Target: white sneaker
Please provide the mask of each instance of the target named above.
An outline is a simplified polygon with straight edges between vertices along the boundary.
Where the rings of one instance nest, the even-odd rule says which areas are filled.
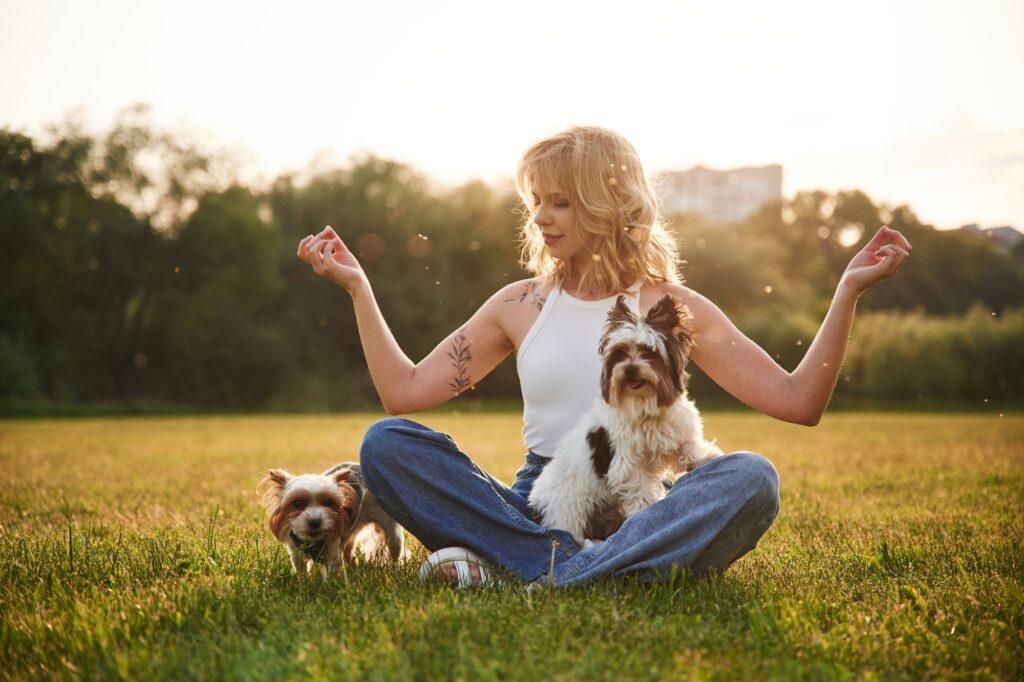
[[[490,574],[486,564],[476,553],[469,549],[461,547],[447,547],[432,553],[421,566],[419,572],[419,578],[421,582],[439,581],[446,582],[455,587],[462,588],[489,586],[499,584]]]

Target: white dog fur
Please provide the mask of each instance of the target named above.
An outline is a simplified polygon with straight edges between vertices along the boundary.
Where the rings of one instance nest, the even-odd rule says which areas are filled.
[[[529,500],[545,527],[567,530],[579,544],[585,539],[602,539],[616,530],[623,521],[666,496],[663,480],[723,454],[714,442],[704,440],[702,420],[694,403],[687,397],[685,366],[693,346],[690,311],[671,296],[664,296],[642,320],[631,312],[620,296],[610,314],[598,349],[602,359],[601,394],[590,411],[579,420],[559,443],[551,460],[534,484]]]

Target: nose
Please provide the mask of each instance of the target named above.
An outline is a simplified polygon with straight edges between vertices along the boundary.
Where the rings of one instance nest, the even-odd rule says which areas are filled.
[[[629,365],[624,370],[626,378],[631,380],[637,378],[638,372],[639,370],[634,365]]]
[[[311,529],[319,529],[322,524],[322,520],[318,517],[313,517],[315,518],[310,518],[307,522],[308,527]]]
[[[547,212],[543,209],[538,209],[534,214],[533,220],[535,224],[539,227],[545,227],[550,225],[550,221],[548,217]]]

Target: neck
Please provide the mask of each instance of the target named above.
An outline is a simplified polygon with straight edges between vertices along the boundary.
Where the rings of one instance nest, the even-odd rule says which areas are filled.
[[[591,284],[584,289],[580,288],[582,276],[577,275],[565,280],[562,284],[562,289],[574,297],[580,299],[592,299],[597,300],[606,298],[621,292],[616,292],[606,289],[602,290],[598,289]],[[634,278],[628,277],[623,278],[624,284],[623,291],[633,283]]]

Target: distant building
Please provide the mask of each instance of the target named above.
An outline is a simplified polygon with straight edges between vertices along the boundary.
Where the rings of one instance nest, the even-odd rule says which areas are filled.
[[[747,218],[765,203],[782,199],[782,165],[773,164],[762,167],[745,167],[727,170],[716,170],[698,166],[686,171],[668,173],[664,177],[660,190],[663,194],[663,209],[666,214],[697,213],[710,219],[725,222],[738,222]]]
[[[1010,226],[1002,226],[991,228],[981,228],[976,224],[967,224],[957,229],[967,234],[986,239],[1004,250],[1012,250],[1024,240],[1024,234]]]

